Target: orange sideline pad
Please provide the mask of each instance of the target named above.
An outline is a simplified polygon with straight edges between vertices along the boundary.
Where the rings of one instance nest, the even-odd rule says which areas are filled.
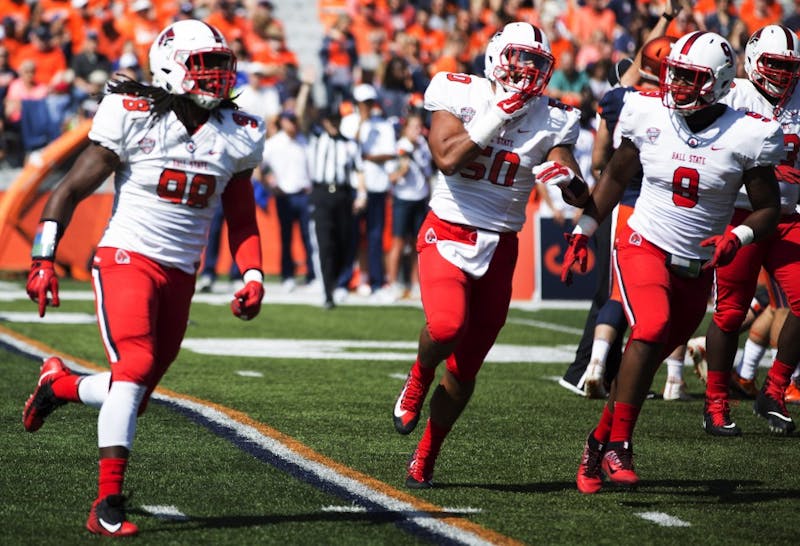
[[[96,243],[100,240],[110,215],[113,201],[113,193],[98,193],[90,196],[79,204],[59,246],[58,262],[68,265],[70,277],[85,281],[91,279],[90,264]],[[30,255],[31,239],[42,210],[49,194],[41,194],[26,212],[23,222],[14,230],[7,230],[5,240],[0,242],[0,271],[27,272],[30,266]],[[539,205],[531,202],[528,206],[528,220],[520,233],[519,258],[513,281],[512,299],[527,300],[533,298],[535,272],[533,228],[533,217]],[[270,199],[266,212],[258,208],[257,218],[262,239],[262,249],[265,275],[280,275],[280,250],[279,227],[274,201]],[[298,266],[298,275],[305,275],[304,254],[299,229],[296,228],[291,251]],[[227,244],[222,243],[217,270],[220,275],[225,276],[230,269],[231,257]],[[391,239],[390,206],[386,224],[385,248],[388,252]],[[223,241],[227,241],[227,230],[223,225]],[[59,273],[67,274],[63,268]],[[0,201],[4,193],[0,192]]]

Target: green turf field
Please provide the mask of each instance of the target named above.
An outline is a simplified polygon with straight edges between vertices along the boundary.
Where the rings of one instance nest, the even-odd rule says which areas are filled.
[[[195,303],[183,350],[161,384],[165,389],[140,420],[125,489],[132,494],[130,518],[141,528],[137,544],[284,544],[313,545],[451,543],[601,544],[796,544],[794,525],[800,505],[800,476],[797,472],[798,437],[774,438],[746,400],[733,407],[733,416],[745,433],[742,438],[718,439],[706,435],[701,428],[702,384],[686,369],[692,402],[647,401],[634,438],[636,466],[642,482],[635,492],[608,486],[598,495],[582,496],[573,483],[585,436],[597,420],[603,402],[582,399],[556,385],[578,340],[585,310],[513,310],[499,340],[499,357],[482,370],[473,400],[446,441],[433,478],[438,488],[416,493],[403,488],[405,462],[422,434],[423,425],[406,438],[395,433],[389,413],[412,359],[423,313],[416,307],[343,306],[329,312],[307,305],[265,305],[258,319],[246,324],[234,318],[225,304]],[[0,368],[0,544],[82,544],[96,540],[82,528],[96,491],[96,410],[72,404],[58,409],[35,435],[23,431],[20,412],[38,377],[37,351],[54,351],[96,366],[106,366],[90,299],[67,299],[43,321],[23,313],[36,313],[32,302],[6,297],[0,300]],[[663,386],[665,371],[659,372],[653,389]],[[88,285],[66,284],[67,289],[88,290]]]

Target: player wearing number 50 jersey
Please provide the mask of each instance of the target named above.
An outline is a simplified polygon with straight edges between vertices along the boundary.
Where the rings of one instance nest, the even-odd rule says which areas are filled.
[[[800,257],[800,215],[796,211],[800,189],[800,89],[796,86],[800,75],[800,41],[793,31],[780,25],[769,25],[756,31],[747,42],[745,50],[745,70],[749,78],[736,80],[724,102],[735,109],[752,111],[777,120],[782,126],[785,153],[775,171],[780,186],[781,216],[776,230],[772,235],[741,249],[730,264],[717,268],[714,317],[706,335],[706,358],[709,365],[703,426],[708,434],[728,436],[738,435],[742,433],[729,416],[729,385],[733,361],[738,344],[738,333],[756,289],[759,272],[762,266],[786,294],[790,311],[781,329],[777,344],[778,352],[764,384],[755,401],[754,411],[766,419],[774,434],[784,435],[793,432],[795,425],[784,404],[784,392],[789,384],[791,375],[800,358]],[[736,229],[749,214],[753,208],[746,192],[741,191],[736,202],[736,209],[728,229]]]
[[[772,169],[783,157],[783,136],[778,123],[757,113],[736,111],[718,101],[728,93],[735,73],[735,58],[729,42],[715,33],[698,31],[685,35],[674,44],[662,64],[658,92],[643,92],[626,99],[617,127],[623,139],[593,191],[581,219],[571,235],[562,275],[566,278],[573,263],[584,264],[587,238],[611,211],[637,169],[643,169],[642,188],[627,226],[615,239],[613,262],[631,334],[598,426],[589,434],[577,475],[577,488],[584,493],[595,493],[602,488],[602,473],[615,484],[632,485],[639,481],[633,466],[632,436],[635,424],[659,364],[675,347],[688,339],[703,319],[715,266],[728,264],[740,248],[773,232],[779,215],[778,187]],[[726,231],[741,184],[746,186],[753,210],[749,217],[733,231]]]
[[[398,433],[407,434],[414,430],[438,363],[446,358],[446,370],[430,401],[430,419],[408,466],[406,485],[412,488],[430,487],[434,465],[444,439],[471,397],[477,374],[506,319],[511,293],[513,273],[517,257],[517,235],[525,220],[525,208],[536,181],[561,186],[566,201],[579,206],[589,195],[571,151],[578,135],[579,113],[541,95],[549,80],[554,62],[546,35],[528,23],[511,23],[491,39],[486,50],[486,78],[463,74],[438,73],[425,92],[425,108],[433,112],[429,140],[434,160],[442,173],[430,199],[430,212],[419,231],[417,244],[421,293],[426,322],[420,334],[417,357],[394,407],[393,420]]]
[[[151,393],[176,357],[186,329],[197,270],[213,213],[221,199],[229,231],[230,250],[243,274],[245,286],[235,294],[231,306],[234,314],[247,321],[258,314],[264,292],[260,245],[250,174],[261,158],[265,132],[262,120],[237,111],[229,96],[235,80],[236,58],[218,30],[198,20],[184,20],[166,27],[152,44],[149,55],[153,86],[126,80],[111,81],[109,94],[102,100],[89,135],[90,143],[47,201],[33,247],[27,290],[43,317],[47,305],[59,306],[58,283],[54,270],[58,243],[78,203],[113,175],[116,193],[111,219],[95,254],[92,270],[98,323],[111,371],[85,377],[72,374],[57,356],[44,361],[37,386],[23,409],[23,425],[30,433],[39,429],[50,412],[69,401],[98,407],[99,488],[85,527],[92,533],[111,536],[136,535],[137,527],[126,519],[123,481],[139,415],[144,411]]]

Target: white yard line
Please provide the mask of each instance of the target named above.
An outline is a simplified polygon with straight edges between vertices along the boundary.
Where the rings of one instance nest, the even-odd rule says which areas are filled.
[[[159,519],[173,521],[188,521],[190,518],[178,510],[177,507],[169,505],[141,505],[141,509],[151,514]]]
[[[655,523],[660,526],[669,527],[690,527],[691,524],[678,518],[662,512],[642,512],[634,514],[637,516],[648,521]]]

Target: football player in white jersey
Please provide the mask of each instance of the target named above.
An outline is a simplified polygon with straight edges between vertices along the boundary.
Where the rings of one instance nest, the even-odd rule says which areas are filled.
[[[800,216],[795,209],[800,195],[800,90],[796,85],[800,74],[800,41],[795,33],[781,25],[768,25],[756,31],[749,39],[745,48],[745,69],[748,79],[735,79],[731,92],[722,100],[734,109],[750,111],[778,121],[782,127],[785,153],[775,171],[780,187],[781,216],[775,233],[740,250],[729,264],[717,267],[714,316],[706,334],[706,355],[708,370],[703,426],[708,434],[724,436],[740,436],[741,430],[730,418],[728,399],[731,371],[738,344],[740,328],[756,289],[759,272],[762,266],[786,294],[790,311],[780,331],[777,355],[755,402],[755,413],[767,419],[770,430],[777,435],[790,434],[796,427],[784,404],[784,393],[790,382],[791,375],[800,359],[800,268]],[[728,230],[736,229],[751,213],[753,208],[746,192],[740,191]]]
[[[425,93],[424,106],[433,113],[429,140],[434,160],[441,172],[430,201],[430,211],[419,232],[417,242],[421,295],[426,321],[420,334],[417,357],[392,412],[396,430],[403,435],[411,432],[418,422],[421,408],[440,361],[446,359],[446,370],[430,401],[430,419],[408,466],[407,488],[430,488],[434,464],[445,437],[470,399],[478,372],[505,321],[512,291],[512,277],[517,257],[517,234],[525,220],[525,208],[535,182],[559,184],[567,201],[580,207],[589,195],[572,152],[579,130],[579,112],[542,94],[552,73],[553,59],[546,36],[539,29],[526,23],[510,23],[490,40],[486,50],[485,78],[456,73],[437,73]]]
[[[625,485],[637,484],[631,441],[635,424],[655,374],[664,357],[693,334],[704,316],[715,266],[729,264],[739,248],[772,233],[779,217],[778,190],[773,168],[783,156],[783,135],[778,123],[754,112],[738,112],[717,101],[727,94],[735,74],[735,57],[729,42],[715,33],[696,31],[678,39],[660,68],[660,91],[631,94],[626,98],[617,126],[623,139],[603,172],[571,237],[563,265],[566,280],[574,263],[585,269],[587,240],[599,223],[609,214],[637,169],[643,169],[642,189],[626,228],[616,237],[613,262],[631,334],[599,423],[587,438],[576,481],[581,493],[595,493],[601,489],[603,472],[612,482]],[[754,211],[733,231],[725,231],[741,184],[746,185]]]
[[[110,83],[109,92],[101,102],[89,134],[90,143],[47,200],[33,247],[27,290],[43,317],[47,305],[59,306],[58,282],[54,269],[58,242],[79,202],[113,175],[116,193],[112,215],[95,254],[92,270],[98,323],[111,371],[90,376],[75,376],[57,356],[45,360],[37,386],[23,409],[23,425],[30,433],[38,430],[52,410],[71,401],[99,408],[98,427],[99,463],[99,488],[85,527],[92,533],[111,536],[136,535],[138,527],[126,519],[123,480],[139,414],[144,411],[151,393],[177,355],[186,329],[196,274],[212,216],[221,199],[229,229],[231,252],[244,275],[245,286],[235,294],[231,305],[234,315],[247,321],[258,314],[264,292],[260,241],[250,174],[261,158],[265,136],[263,120],[238,111],[229,96],[235,80],[236,58],[218,30],[198,20],[182,20],[163,29],[149,51],[152,86],[121,78]]]

